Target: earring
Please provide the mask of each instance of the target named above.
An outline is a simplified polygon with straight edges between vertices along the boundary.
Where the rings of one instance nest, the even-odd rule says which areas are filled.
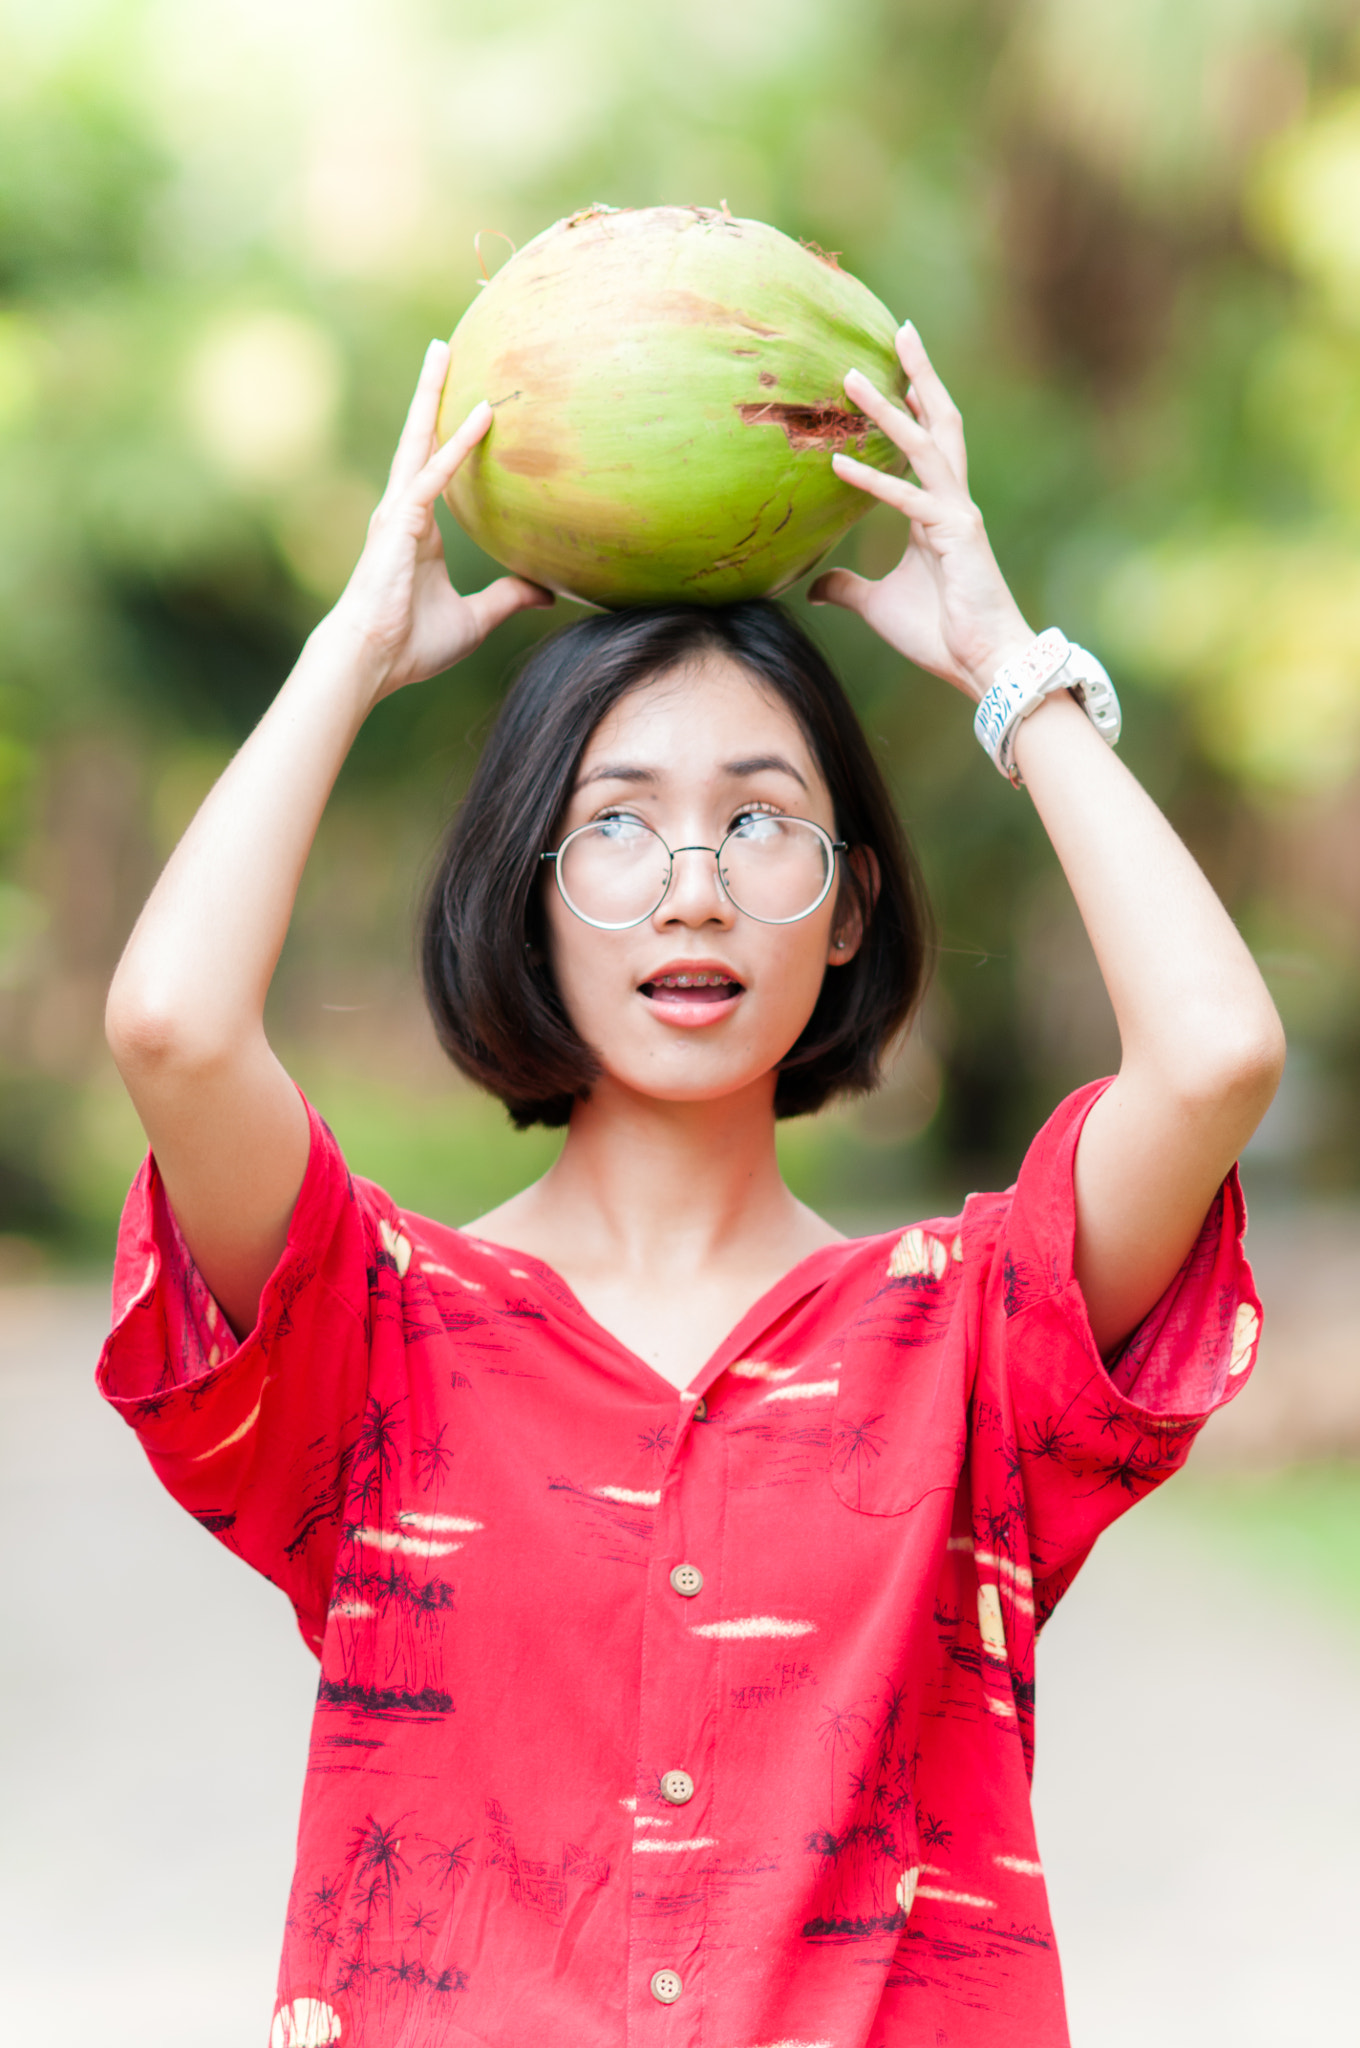
[[[834,950],[839,951],[844,951],[846,946],[846,942],[844,938],[837,937],[834,941]]]

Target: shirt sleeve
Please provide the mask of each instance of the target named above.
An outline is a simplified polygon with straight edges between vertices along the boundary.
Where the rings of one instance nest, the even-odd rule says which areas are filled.
[[[151,1155],[135,1178],[122,1216],[113,1283],[114,1324],[97,1368],[99,1389],[133,1429],[163,1485],[201,1524],[288,1594],[308,1646],[320,1653],[348,1478],[369,1390],[371,1268],[383,1261],[379,1192],[351,1179],[331,1131],[309,1106],[309,1160],[281,1258],[262,1293],[256,1326],[238,1344],[187,1251]]]
[[[1035,1138],[1001,1217],[982,1308],[983,1326],[977,1408],[1011,1476],[1013,1508],[1023,1515],[1033,1577],[1036,1622],[1041,1625],[1075,1575],[1100,1531],[1179,1468],[1208,1417],[1240,1391],[1254,1363],[1261,1324],[1260,1306],[1243,1248],[1246,1214],[1236,1167],[1222,1184],[1187,1258],[1165,1293],[1111,1362],[1101,1361],[1074,1268],[1075,1221],[1074,1156],[1085,1116],[1108,1083],[1100,1081],[1066,1099]]]

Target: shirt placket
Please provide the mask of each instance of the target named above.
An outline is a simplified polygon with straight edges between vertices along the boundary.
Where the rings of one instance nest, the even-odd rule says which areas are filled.
[[[700,2048],[716,1988],[708,1942],[710,1871],[724,1852],[718,1825],[719,1640],[708,1632],[721,1611],[726,1452],[722,1432],[701,1398],[682,1397],[682,1420],[662,1489],[648,1571],[643,1637],[629,1908],[629,2048]]]

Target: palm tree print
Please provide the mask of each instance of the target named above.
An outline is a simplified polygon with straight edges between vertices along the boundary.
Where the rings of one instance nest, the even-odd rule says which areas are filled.
[[[408,1909],[403,1922],[406,1933],[416,1935],[419,1944],[423,1947],[423,1937],[434,1930],[438,1924],[436,1915],[432,1907],[424,1904],[417,1904]]]
[[[1116,1435],[1130,1425],[1130,1418],[1121,1406],[1105,1397],[1099,1407],[1093,1410],[1092,1417],[1102,1432]]]
[[[339,1912],[342,1900],[342,1888],[339,1883],[323,1877],[315,1888],[308,1896],[306,1903],[309,1910],[309,1919],[313,1932],[319,1926],[334,1918]]]
[[[1155,1483],[1160,1475],[1160,1464],[1145,1459],[1143,1455],[1144,1446],[1139,1442],[1121,1456],[1098,1469],[1102,1475],[1092,1493],[1116,1484],[1128,1493],[1135,1494]]]
[[[1069,1461],[1077,1449],[1079,1441],[1075,1433],[1063,1427],[1062,1419],[1049,1416],[1040,1421],[1032,1421],[1026,1425],[1027,1447],[1033,1455],[1053,1462],[1064,1463]]]
[[[365,1919],[369,1917],[379,1897],[384,1897],[387,1906],[390,1935],[394,1930],[394,1894],[402,1876],[410,1874],[410,1865],[402,1855],[398,1830],[400,1822],[384,1826],[370,1812],[362,1823],[353,1830],[346,1861],[352,1867],[356,1866],[359,1879],[369,1879],[369,1888],[365,1898]]]
[[[874,1425],[884,1420],[881,1411],[856,1424],[840,1424],[835,1431],[835,1455],[841,1471],[845,1473],[854,1465],[857,1505],[862,1501],[863,1478],[866,1468],[881,1455],[886,1439],[874,1430]]]
[[[924,1845],[932,1849],[947,1849],[952,1839],[953,1830],[942,1823],[935,1815],[923,1810],[918,1818],[918,1826],[921,1839]]]
[[[396,1418],[401,1403],[398,1399],[385,1404],[370,1394],[360,1427],[354,1455],[355,1468],[363,1473],[359,1486],[359,1500],[365,1514],[375,1502],[378,1519],[382,1519],[382,1496],[384,1480],[391,1478],[397,1462],[398,1446]]]
[[[420,1858],[421,1864],[434,1864],[436,1879],[440,1889],[451,1889],[456,1897],[459,1885],[468,1876],[471,1866],[469,1854],[473,1838],[467,1837],[450,1846],[433,1841],[431,1850]]]
[[[864,1716],[853,1708],[842,1710],[828,1703],[818,1730],[819,1741],[829,1754],[831,1779],[831,1810],[833,1815],[837,1812],[836,1793],[836,1760],[838,1751],[843,1753],[848,1749],[857,1725],[867,1729],[869,1724]]]
[[[885,1745],[889,1743],[896,1732],[906,1704],[907,1690],[905,1681],[885,1680],[886,1689],[882,1725],[882,1740]]]
[[[431,1478],[437,1483],[452,1464],[453,1454],[444,1441],[449,1425],[442,1422],[433,1435],[422,1440],[416,1447],[412,1455],[412,1469],[417,1484],[427,1491]]]
[[[830,1758],[833,1823],[806,1836],[806,1849],[819,1858],[816,1913],[801,1931],[808,1937],[875,1938],[905,1925],[905,1913],[897,1892],[904,1871],[920,1863],[921,1835],[915,1798],[919,1750],[907,1753],[908,1692],[902,1681],[885,1678],[882,1692],[873,1700],[843,1708],[827,1703],[817,1733]],[[950,1830],[933,1821],[937,1843],[947,1844]]]

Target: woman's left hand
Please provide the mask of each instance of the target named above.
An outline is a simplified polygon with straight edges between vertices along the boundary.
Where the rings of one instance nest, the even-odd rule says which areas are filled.
[[[941,676],[976,701],[988,690],[997,667],[1024,649],[1034,638],[996,563],[981,515],[968,492],[966,451],[961,416],[929,360],[915,327],[908,323],[897,333],[897,352],[909,380],[906,412],[898,408],[856,370],[845,379],[846,395],[908,456],[915,479],[898,479],[841,452],[831,457],[838,476],[907,516],[911,535],[901,563],[882,579],[872,581],[840,567],[820,576],[809,593],[812,603],[836,603],[859,614],[883,639],[917,665]]]
[[[515,574],[499,577],[482,590],[462,596],[451,584],[435,507],[456,472],[493,425],[491,404],[481,402],[441,446],[437,432],[438,409],[451,357],[448,343],[431,342],[391,466],[387,486],[372,516],[361,557],[328,619],[364,651],[366,671],[372,671],[376,699],[444,672],[475,650],[489,633],[520,609],[552,606],[552,593]]]
[[[1217,1189],[1274,1093],[1284,1056],[1279,1020],[1257,968],[1233,923],[1174,831],[1067,693],[1059,690],[1018,727],[1014,758],[1069,880],[1114,1009],[1123,1052],[1118,1076],[1089,1110],[1073,1164],[1077,1219],[1075,1263],[1097,1347],[1108,1355],[1161,1298],[1192,1248]],[[876,582],[837,568],[818,580],[811,597],[848,606],[905,656],[979,699],[999,667],[1034,639],[996,565],[980,516],[969,495],[961,420],[911,327],[898,335],[899,355],[910,380],[907,413],[897,409],[860,376],[847,377],[846,393],[909,457],[915,481],[898,480],[842,455],[834,458],[838,473],[908,517],[912,536],[900,566]]]

